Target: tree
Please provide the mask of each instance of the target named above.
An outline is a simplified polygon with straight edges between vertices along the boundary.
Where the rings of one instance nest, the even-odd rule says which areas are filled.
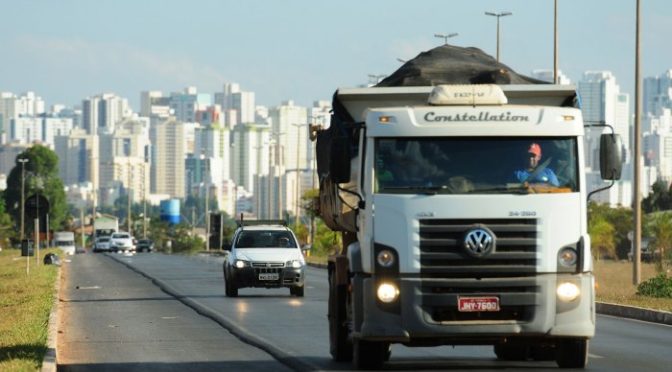
[[[647,213],[658,211],[667,210],[672,209],[672,198],[671,191],[669,186],[666,182],[661,180],[657,180],[652,186],[651,192],[649,194],[642,202],[642,209]]]
[[[594,259],[599,260],[601,256],[605,255],[614,257],[615,253],[615,248],[614,229],[613,225],[604,218],[597,218],[592,220],[588,227],[588,231],[591,237],[591,242]]]
[[[669,251],[672,246],[672,214],[668,213],[657,213],[653,215],[652,214],[649,225],[650,233],[653,238],[650,244],[654,251],[652,252],[659,251],[657,263],[656,265],[658,272],[664,272],[665,267],[664,263],[665,259],[665,254]]]
[[[25,169],[25,183],[24,194],[26,198],[34,194],[40,194],[47,198],[50,204],[50,225],[54,230],[61,229],[68,216],[68,210],[64,188],[58,173],[58,157],[55,152],[44,146],[34,145],[17,156],[14,168],[10,171],[7,181],[7,188],[3,194],[5,204],[8,208],[8,211],[14,220],[17,231],[20,225],[21,208],[22,166],[17,159],[29,159],[24,165]]]
[[[0,250],[10,246],[10,239],[15,236],[15,230],[13,226],[13,222],[10,215],[6,211],[4,203],[4,199],[0,196]]]

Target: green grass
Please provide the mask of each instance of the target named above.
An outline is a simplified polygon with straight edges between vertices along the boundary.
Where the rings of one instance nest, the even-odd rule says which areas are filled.
[[[20,250],[12,249],[7,249],[0,252],[0,371],[34,371],[40,369],[47,347],[48,321],[54,298],[54,286],[58,271],[56,266],[40,264],[37,268],[34,256],[30,258],[30,274],[26,276],[26,257],[20,257]],[[57,249],[40,250],[41,259],[46,253],[53,252],[64,258]]]

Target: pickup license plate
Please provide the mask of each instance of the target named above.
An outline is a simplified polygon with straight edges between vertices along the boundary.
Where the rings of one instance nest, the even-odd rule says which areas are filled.
[[[278,280],[279,278],[279,274],[277,273],[260,273],[259,276],[259,280],[263,280],[267,281],[274,280]]]
[[[493,312],[500,311],[499,301],[499,297],[458,297],[458,310],[461,312]]]

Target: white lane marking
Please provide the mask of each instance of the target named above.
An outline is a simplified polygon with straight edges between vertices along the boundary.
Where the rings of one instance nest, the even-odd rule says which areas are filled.
[[[77,286],[76,289],[85,290],[99,289],[102,287],[95,285],[97,286]]]
[[[175,319],[178,317],[174,316],[163,316],[165,317],[161,317],[161,319],[169,320],[171,319]]]
[[[601,356],[595,354],[589,353],[588,356],[592,358],[598,359],[602,359],[605,357]]]

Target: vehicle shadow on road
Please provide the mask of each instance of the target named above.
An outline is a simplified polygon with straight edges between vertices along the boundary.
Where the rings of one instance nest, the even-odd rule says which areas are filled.
[[[58,365],[57,371],[69,372],[94,371],[98,372],[103,371],[143,371],[141,372],[152,371],[240,371],[253,372],[258,371],[262,372],[273,371],[290,371],[292,370],[275,361],[213,361],[211,362],[154,362],[102,363]]]
[[[424,358],[401,358],[395,359],[393,355],[391,360],[386,363],[381,370],[398,371],[411,371],[426,370],[430,371],[467,370],[487,371],[494,370],[542,370],[557,369],[555,362],[514,362],[500,361],[494,358],[490,359],[486,358],[463,358],[465,357],[453,358],[430,359]],[[320,370],[329,371],[337,371],[354,370],[354,366],[348,362],[343,362],[339,363],[327,358],[305,358],[303,360],[320,367]]]

